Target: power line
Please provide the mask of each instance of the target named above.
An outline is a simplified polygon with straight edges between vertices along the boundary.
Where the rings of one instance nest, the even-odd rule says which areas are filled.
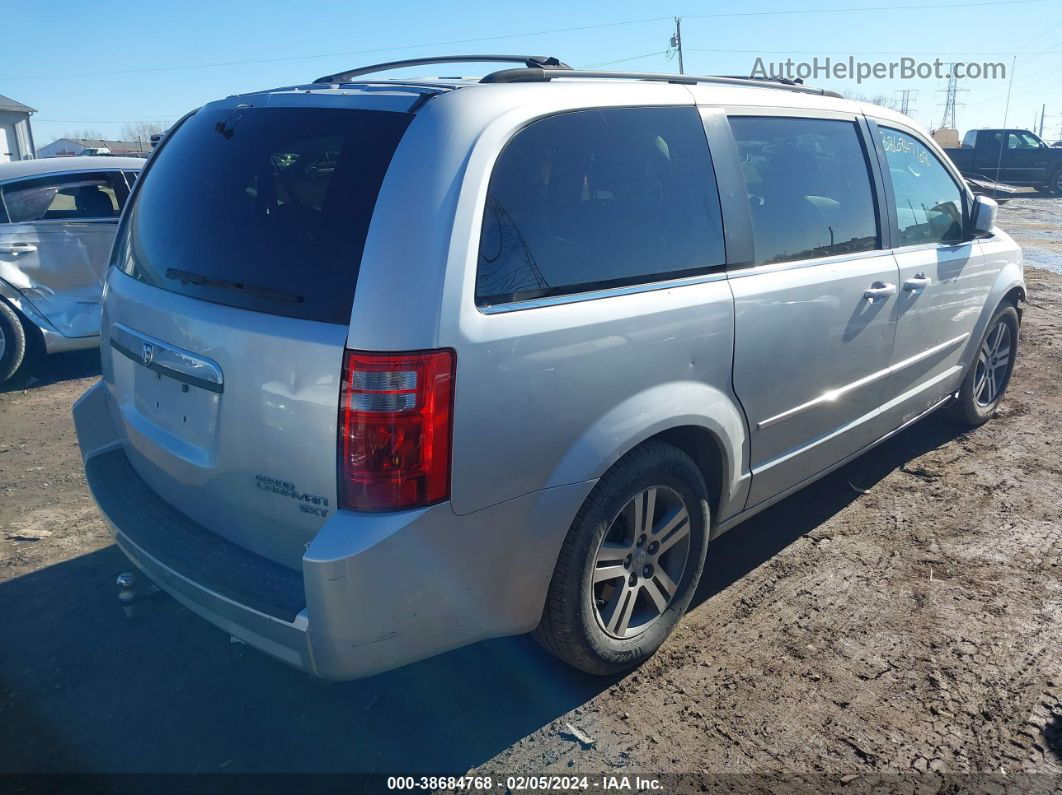
[[[1030,39],[1020,46],[1015,54],[1015,57],[1020,54],[1029,46],[1053,31],[1062,25],[1062,23],[1058,23]],[[1047,74],[1054,71],[1054,67],[1049,67],[1046,71],[1033,74],[1033,80],[1039,80]],[[1032,55],[1029,59],[1022,64],[1027,68],[1030,62],[1045,53],[1041,52],[1039,53],[1023,53],[1027,56]],[[1016,69],[1016,58],[1014,68]],[[1010,90],[1008,87],[1008,96]],[[1018,93],[1022,93],[1019,89]]]
[[[830,13],[876,11],[890,11],[938,9],[946,9],[1002,5],[1013,5],[1027,3],[1043,2],[1044,0],[987,0],[983,2],[973,2],[950,4],[932,4],[897,6],[893,5],[877,6],[813,9],[801,9],[762,11],[736,12],[709,14],[686,14],[684,18],[719,18],[776,15],[805,15],[817,13]]]
[[[1041,80],[1046,77],[1053,74],[1062,69],[1062,64],[1056,64],[1039,70],[1034,70],[1029,76],[1025,78],[1026,82],[1029,82]]]
[[[1062,85],[1062,81],[1054,81],[1056,82],[1049,83],[1045,85],[1029,86],[1019,91],[1015,92],[1016,95],[1028,94],[1030,91],[1035,90],[1042,92],[1048,89],[1054,88],[1057,86]]]
[[[1062,25],[1062,23],[1058,23],[1030,39],[1023,45],[1019,49],[1019,51],[1023,50],[1027,47],[1050,33]]]
[[[1048,50],[1023,53],[1019,50],[1011,51],[976,51],[972,50],[956,51],[915,51],[905,50],[880,50],[876,51],[860,50],[860,55],[934,55],[938,56],[971,55],[987,55],[1010,56],[1017,54],[1031,55],[1062,54],[1062,50]],[[761,48],[749,49],[684,47],[684,50],[692,52],[770,54],[790,54],[813,55],[848,54],[848,51],[819,49],[815,50],[769,50]]]
[[[1044,83],[1041,81],[1050,76],[1057,76],[1057,70],[1049,70],[1034,78],[1023,78],[1023,86],[1012,93],[1016,97],[1024,97],[1032,92],[1041,94],[1046,90],[1053,88],[1061,84],[1059,81]],[[995,101],[1002,99],[1002,94],[996,94],[992,99]]]
[[[639,60],[655,56],[664,55],[668,54],[669,50],[664,50],[641,55],[628,57],[589,65],[585,68],[590,69],[622,63]]]
[[[365,49],[259,59],[240,60],[195,64],[186,64],[105,71],[89,73],[77,73],[77,77],[90,77],[210,68],[230,66],[251,65],[308,60],[346,56],[365,55],[406,50],[449,46],[570,32],[575,32],[662,21],[670,19],[670,17],[654,17],[616,22],[520,33],[502,34],[494,36]],[[36,75],[9,77],[0,77],[1,80],[62,79],[70,78],[70,73],[61,75]],[[1029,0],[1036,3],[1043,0]]]
[[[181,117],[182,113],[174,113],[164,117],[129,119],[100,118],[96,119],[51,119],[38,117],[36,121],[56,123],[85,123],[108,124],[134,123],[140,121],[172,122]],[[771,51],[759,49],[709,48],[698,48],[683,46],[683,51],[717,53],[760,53],[783,54],[829,54],[826,50],[805,51],[801,50]],[[871,51],[863,50],[860,55],[895,54],[902,53],[912,55],[953,55],[957,54],[976,55],[1013,55],[1013,52],[990,51],[947,51],[923,52],[906,50],[902,51]],[[671,54],[674,49],[670,49],[589,64],[581,68],[591,69],[635,61],[657,56]],[[908,89],[899,91],[901,108],[907,103],[916,98],[918,91]],[[1062,70],[1062,63],[1042,71],[1039,76],[1045,77]],[[1062,54],[1062,50],[1043,52],[1053,54]],[[970,104],[979,105],[985,102],[981,100]]]
[[[34,121],[54,123],[82,123],[105,124],[133,124],[141,122],[170,122],[175,121],[180,118],[182,114],[175,114],[171,116],[159,118],[146,118],[142,117],[134,119],[65,119],[35,118]]]
[[[1022,86],[1012,91],[1014,97],[1022,97],[1034,91],[1039,94],[1060,84],[1059,82],[1043,83],[1045,79],[1057,75],[1062,68],[1062,63],[1032,73],[1022,78]],[[1003,100],[1003,94],[1000,90],[986,99],[973,104],[983,105],[989,102],[998,102]],[[1009,85],[1007,95],[1011,95],[1012,86]]]
[[[672,16],[639,19],[527,32],[501,34],[493,36],[357,50],[282,57],[193,64],[186,64],[93,72],[12,76],[0,77],[0,80],[68,79],[72,77],[94,77],[235,66],[310,60],[343,56],[364,55],[405,50],[458,45],[599,29],[671,20]],[[933,9],[946,10],[975,7],[1041,3],[1048,0],[982,0],[984,1],[945,4],[931,3],[897,6],[834,7],[835,8],[734,12],[688,15],[688,18],[710,19],[833,13],[854,13],[876,11],[928,10]]]
[[[1062,21],[1061,23],[1056,24],[1032,38],[1019,48],[1018,52],[1025,50],[1025,48],[1062,26]],[[1034,54],[1032,53],[1025,53],[1032,56],[1025,62],[1026,67],[1032,61],[1041,56],[1043,53]]]

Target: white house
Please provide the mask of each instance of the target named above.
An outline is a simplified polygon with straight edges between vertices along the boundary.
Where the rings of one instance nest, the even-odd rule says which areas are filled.
[[[36,110],[0,94],[0,162],[14,161],[33,158],[35,149],[29,116]]]

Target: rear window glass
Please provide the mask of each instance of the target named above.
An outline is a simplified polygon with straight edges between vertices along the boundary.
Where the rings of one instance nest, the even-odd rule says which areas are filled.
[[[877,215],[868,162],[854,122],[797,118],[735,117],[729,120],[738,145],[749,198],[757,265],[860,252],[880,248]]]
[[[136,194],[118,255],[118,266],[128,274],[152,285],[196,298],[262,312],[337,323],[349,323],[357,271],[376,199],[390,160],[412,116],[393,112],[302,107],[202,110],[183,123],[157,153]]]
[[[691,107],[588,110],[562,114],[534,122],[515,136],[502,152],[492,174],[481,233],[476,290],[477,304],[486,305],[694,275],[724,263],[722,223],[714,173],[700,115]]]

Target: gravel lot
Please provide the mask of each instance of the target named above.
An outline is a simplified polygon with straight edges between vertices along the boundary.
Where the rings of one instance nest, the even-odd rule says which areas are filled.
[[[87,493],[70,419],[70,404],[99,376],[96,353],[53,356],[29,378],[0,394],[0,771],[184,772],[301,771],[542,773],[663,771],[822,774],[838,777],[912,771],[1062,774],[1062,238],[1062,199],[1014,199],[1001,210],[1001,223],[1026,245],[1031,267],[1021,353],[1000,417],[975,432],[964,432],[942,417],[929,418],[847,468],[772,508],[713,544],[704,584],[688,617],[659,655],[624,679],[600,680],[568,670],[524,637],[491,641],[375,678],[341,685],[319,682],[254,653],[234,659],[225,635],[168,599],[143,618],[127,621],[116,603],[113,577],[128,566],[110,541]],[[596,741],[587,749],[563,734],[570,723]]]

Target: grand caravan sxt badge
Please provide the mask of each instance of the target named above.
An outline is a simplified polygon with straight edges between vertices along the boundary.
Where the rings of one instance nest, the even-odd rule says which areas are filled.
[[[255,476],[255,487],[286,497],[296,500],[300,511],[324,517],[328,515],[329,502],[327,498],[299,491],[293,483],[257,472]]]

